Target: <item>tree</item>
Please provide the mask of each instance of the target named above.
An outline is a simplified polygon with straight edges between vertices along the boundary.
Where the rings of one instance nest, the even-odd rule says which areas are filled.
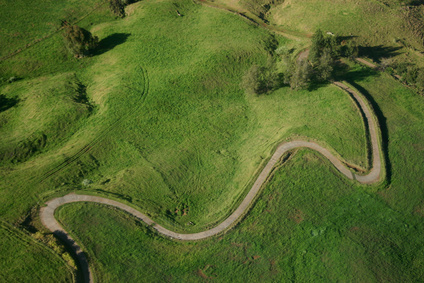
[[[357,42],[351,39],[350,39],[344,47],[342,56],[352,59],[358,56],[359,52],[359,48]]]
[[[128,1],[124,2],[120,0],[109,0],[109,4],[110,8],[115,15],[122,18],[125,17],[125,6],[130,2]]]
[[[64,34],[63,34],[66,46],[70,52],[74,54],[77,57],[83,57],[90,54],[98,45],[98,37],[93,35],[88,31],[76,25],[72,25],[66,23],[64,27]]]
[[[267,67],[261,67],[254,65],[251,67],[243,78],[242,83],[242,87],[249,93],[253,93],[258,95],[262,94],[267,93],[275,89],[279,84],[279,78],[278,74],[275,70],[275,65],[269,62]]]
[[[331,79],[334,66],[334,60],[331,54],[331,51],[327,48],[325,48],[319,60],[319,64],[317,67],[317,79],[320,81],[326,81],[330,79]]]
[[[313,65],[318,64],[319,59],[321,56],[322,51],[324,48],[326,44],[325,45],[325,40],[323,32],[319,29],[314,33],[314,34],[312,38],[312,44],[309,55],[309,58]]]
[[[298,60],[295,64],[294,71],[290,78],[290,85],[291,89],[305,89],[309,86],[312,74],[313,69],[312,68],[308,61],[309,60],[303,59],[305,60]]]
[[[327,80],[330,76],[334,65],[334,59],[340,55],[340,48],[337,36],[331,33],[325,34],[319,29],[313,34],[312,40],[312,44],[309,55],[309,59],[316,72],[318,72],[317,79]],[[320,73],[324,70],[324,74]],[[326,79],[322,79],[323,76]]]
[[[393,64],[393,58],[382,58],[380,61],[380,67],[382,71],[383,69],[383,71],[387,69],[387,68],[392,66]]]

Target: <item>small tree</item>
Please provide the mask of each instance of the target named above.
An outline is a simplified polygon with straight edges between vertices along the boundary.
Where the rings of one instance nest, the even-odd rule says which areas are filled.
[[[331,55],[331,51],[327,48],[325,48],[319,60],[319,64],[317,67],[317,79],[320,81],[326,81],[330,79],[331,79],[333,70],[334,62],[334,60]]]
[[[125,6],[130,2],[128,1],[114,0],[109,0],[109,4],[110,8],[115,15],[122,18],[125,17]]]
[[[413,66],[409,66],[407,69],[406,73],[404,74],[403,78],[406,83],[410,85],[415,85],[417,81],[418,73],[419,75],[419,70],[417,67]]]
[[[303,59],[305,60],[298,60],[295,65],[293,74],[291,75],[290,80],[290,85],[291,89],[305,89],[309,87],[310,82],[313,70],[311,66],[308,61],[309,60]]]
[[[322,51],[325,47],[326,45],[325,38],[323,33],[319,28],[314,34],[312,38],[312,44],[309,55],[309,58],[313,65],[315,65],[319,63],[319,59],[321,56]]]
[[[359,48],[357,42],[353,40],[349,40],[346,45],[344,49],[343,56],[347,57],[348,58],[352,59],[356,57],[358,57],[359,52]]]
[[[243,76],[242,87],[249,93],[253,93],[258,95],[266,93],[276,88],[279,84],[279,78],[277,73],[275,70],[275,65],[269,62],[267,67],[261,67],[254,65],[250,68],[244,77]]]
[[[241,85],[248,93],[257,93],[257,91],[261,88],[259,80],[260,69],[258,65],[253,65],[247,72],[243,78]]]
[[[83,57],[90,54],[91,51],[95,49],[98,45],[98,37],[93,35],[88,31],[76,25],[65,24],[64,29],[64,38],[66,46],[70,52],[74,54],[77,57]]]

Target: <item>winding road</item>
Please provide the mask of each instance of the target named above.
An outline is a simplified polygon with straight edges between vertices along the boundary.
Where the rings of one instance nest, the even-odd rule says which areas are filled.
[[[70,194],[50,200],[40,210],[40,217],[42,224],[69,245],[75,252],[83,272],[84,276],[86,282],[93,282],[93,276],[88,263],[86,256],[79,246],[63,228],[55,218],[54,213],[57,208],[65,204],[76,202],[93,202],[113,206],[121,209],[129,213],[149,225],[159,233],[170,238],[186,241],[202,239],[216,235],[225,231],[238,222],[251,206],[258,193],[277,163],[285,153],[297,148],[309,148],[317,151],[327,158],[334,166],[338,171],[349,179],[358,181],[363,184],[369,184],[377,182],[382,178],[382,161],[378,127],[376,119],[368,105],[361,95],[341,82],[334,82],[334,84],[348,93],[356,102],[363,114],[363,118],[368,127],[372,151],[372,168],[367,175],[358,175],[349,170],[347,166],[327,149],[313,142],[298,140],[291,141],[280,144],[258,177],[250,190],[241,203],[230,216],[217,226],[211,229],[201,232],[189,234],[178,233],[167,229],[157,223],[141,212],[127,205],[117,201],[101,197],[89,195]]]

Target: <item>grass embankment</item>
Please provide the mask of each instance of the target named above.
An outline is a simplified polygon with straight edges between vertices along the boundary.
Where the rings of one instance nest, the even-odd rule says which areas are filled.
[[[0,248],[1,252],[0,257],[0,281],[5,282],[73,282],[72,274],[66,266],[64,262],[60,257],[37,242],[29,236],[13,228],[6,224],[0,222]]]

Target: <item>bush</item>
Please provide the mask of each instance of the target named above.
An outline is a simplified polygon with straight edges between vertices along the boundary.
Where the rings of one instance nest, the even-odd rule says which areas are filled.
[[[414,85],[417,81],[418,74],[419,70],[418,68],[414,66],[409,66],[411,67],[408,67],[406,72],[403,77],[403,78],[407,84],[412,85]]]
[[[267,93],[273,90],[279,86],[279,76],[275,70],[275,64],[269,63],[267,67],[261,67],[254,65],[251,67],[243,78],[242,83],[242,87],[249,93],[260,95],[261,94]]]
[[[65,42],[67,49],[77,57],[83,57],[89,55],[98,45],[99,40],[97,36],[93,36],[90,32],[76,25],[65,24],[64,29],[64,34],[63,34]]]
[[[349,40],[348,40],[346,45],[343,46],[341,51],[341,55],[347,58],[353,59],[354,58],[358,57],[359,51],[359,47],[356,41],[355,41],[351,39]]]
[[[326,48],[319,59],[319,64],[317,67],[317,72],[316,76],[318,81],[326,81],[331,79],[334,67],[334,60],[331,55],[331,51],[327,48]]]
[[[293,74],[290,77],[289,81],[291,89],[304,89],[308,88],[310,84],[313,71],[313,70],[308,60],[304,59],[305,60],[299,60],[295,63],[294,70]]]
[[[109,0],[109,4],[110,8],[115,15],[122,18],[125,17],[125,6],[130,2],[128,1],[124,2],[120,0]]]

